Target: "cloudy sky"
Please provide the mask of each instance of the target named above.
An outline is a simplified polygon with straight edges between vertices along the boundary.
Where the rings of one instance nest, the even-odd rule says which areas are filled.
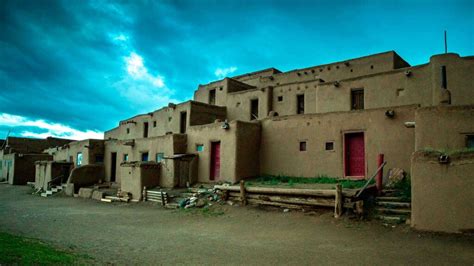
[[[148,1],[26,0],[0,0],[0,139],[7,135],[36,137],[59,136],[74,138],[101,137],[103,132],[116,126],[119,120],[141,113],[155,110],[171,102],[190,100],[197,86],[221,78],[270,67],[275,67],[283,71],[342,60],[390,50],[395,50],[411,64],[426,63],[431,55],[444,52],[443,31],[448,30],[449,50],[465,56],[474,54],[474,1],[394,1],[329,1],[305,0],[248,1],[240,0]]]

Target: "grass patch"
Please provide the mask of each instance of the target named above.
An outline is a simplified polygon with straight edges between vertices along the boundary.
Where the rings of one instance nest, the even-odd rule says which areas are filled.
[[[343,188],[360,188],[365,184],[366,180],[352,180],[330,177],[322,175],[317,177],[310,178],[300,177],[293,177],[280,175],[276,176],[272,175],[264,175],[249,181],[245,183],[249,186],[258,185],[268,185],[272,186],[277,185],[284,185],[293,186],[296,184],[335,184],[340,183]],[[372,182],[375,183],[375,181]]]
[[[65,264],[86,264],[86,258],[91,259],[84,256],[78,255],[56,249],[49,245],[37,240],[8,234],[0,232],[0,264],[38,265]]]

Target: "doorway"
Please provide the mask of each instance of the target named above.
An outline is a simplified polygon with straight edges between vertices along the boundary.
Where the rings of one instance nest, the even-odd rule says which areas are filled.
[[[187,112],[181,112],[180,115],[180,132],[181,134],[185,134],[186,133],[187,121]]]
[[[115,182],[116,180],[116,176],[117,158],[117,154],[116,152],[112,152],[111,155],[111,171],[110,182]]]
[[[220,142],[212,142],[211,145],[211,158],[210,175],[210,179],[211,181],[215,181],[220,179]]]
[[[250,120],[254,120],[258,119],[259,115],[259,100],[257,99],[252,99],[250,102],[250,110],[251,108]]]
[[[364,132],[358,132],[356,133],[348,133],[344,135],[344,140],[345,146],[344,153],[345,151],[344,162],[344,169],[346,177],[357,178],[361,179],[365,177],[365,149]]]

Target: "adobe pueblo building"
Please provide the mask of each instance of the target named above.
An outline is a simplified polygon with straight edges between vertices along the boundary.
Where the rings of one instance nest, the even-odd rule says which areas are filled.
[[[103,181],[113,183],[132,194],[134,199],[140,200],[143,186],[182,187],[195,183],[234,182],[264,174],[300,177],[316,177],[322,175],[341,178],[366,179],[378,168],[377,156],[383,153],[387,162],[385,169],[400,168],[412,174],[413,191],[435,189],[438,185],[430,171],[438,167],[445,169],[445,174],[456,176],[458,184],[473,188],[474,163],[469,152],[474,146],[474,57],[462,57],[453,53],[432,56],[427,64],[411,66],[396,53],[391,51],[354,59],[285,72],[272,68],[220,80],[199,86],[192,101],[169,105],[161,109],[120,121],[117,127],[106,132],[102,144],[103,150],[95,150],[95,162],[103,161]],[[52,152],[55,160],[81,161],[82,165],[87,164],[84,158],[86,151]],[[449,163],[440,162],[435,152],[462,151],[464,155],[452,157]],[[471,193],[457,202],[472,207],[473,197]],[[422,224],[422,230],[431,228],[424,220],[415,216],[412,222]],[[430,207],[417,205],[415,195],[412,208]]]

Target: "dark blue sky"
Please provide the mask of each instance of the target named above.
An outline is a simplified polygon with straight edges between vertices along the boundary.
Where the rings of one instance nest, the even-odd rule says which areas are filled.
[[[274,66],[283,71],[342,60],[390,50],[394,50],[412,65],[426,63],[430,56],[444,51],[443,30],[448,30],[449,50],[465,56],[474,54],[474,1],[294,1],[225,1],[196,0],[192,1],[98,1],[74,0],[54,1],[38,0],[18,1],[0,0],[0,138],[4,138],[9,129],[16,136],[43,136],[51,135],[83,138],[115,127],[119,120],[159,108],[171,101],[178,102],[190,99],[197,86],[227,75],[231,76]]]

